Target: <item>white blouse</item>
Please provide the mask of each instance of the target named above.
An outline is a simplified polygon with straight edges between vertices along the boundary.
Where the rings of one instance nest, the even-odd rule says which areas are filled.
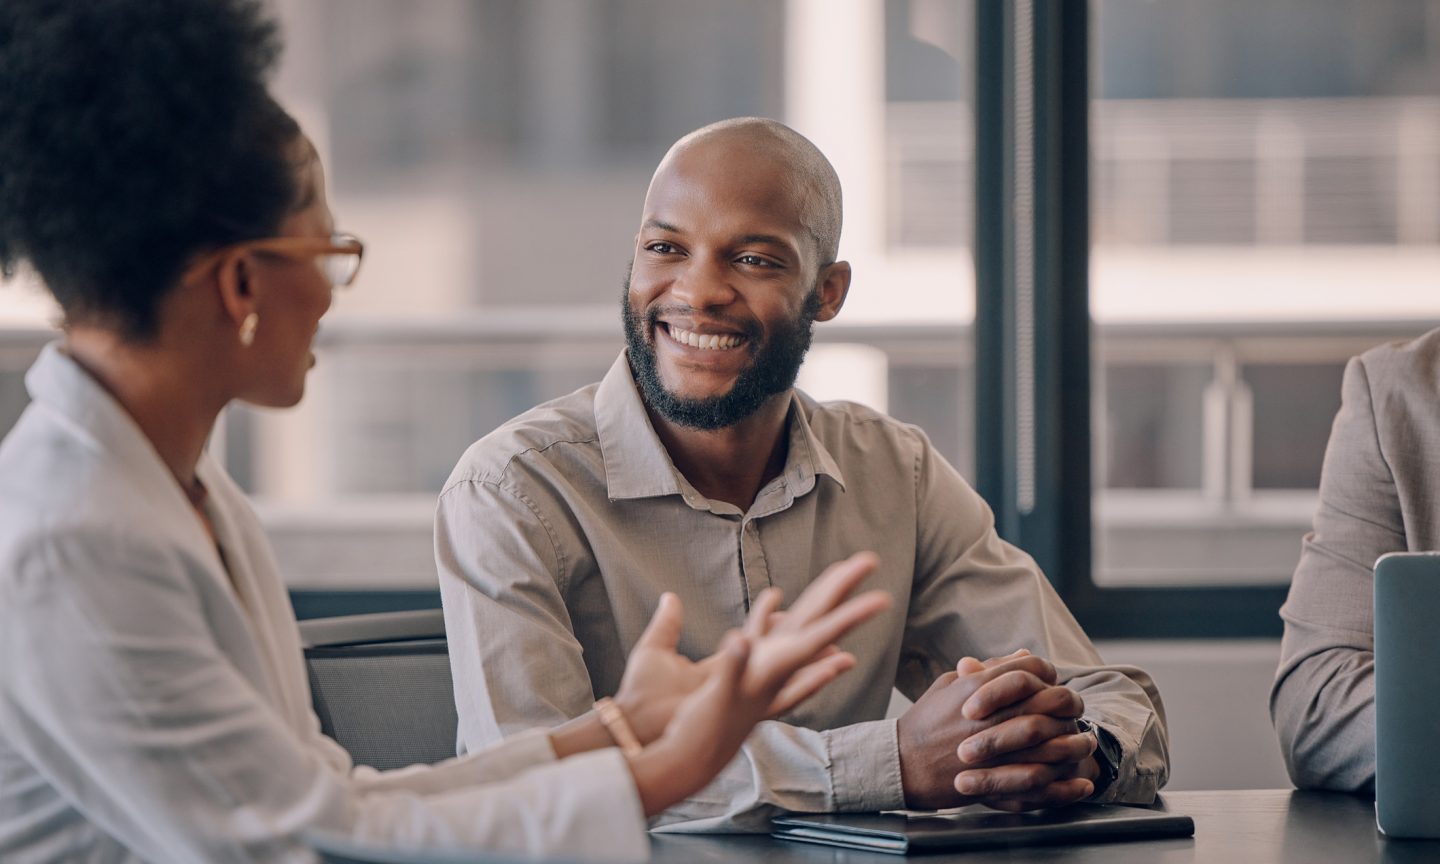
[[[487,750],[441,763],[385,772],[354,766],[341,747],[318,732],[292,608],[260,525],[237,486],[207,454],[197,469],[230,575],[178,484],[129,415],[57,345],[50,345],[26,376],[32,402],[0,447],[0,860],[7,862],[188,862],[314,861],[299,837],[310,828],[390,846],[470,848],[572,857],[642,860],[649,854],[642,809],[625,761],[614,748],[557,761],[544,733],[524,733]]]

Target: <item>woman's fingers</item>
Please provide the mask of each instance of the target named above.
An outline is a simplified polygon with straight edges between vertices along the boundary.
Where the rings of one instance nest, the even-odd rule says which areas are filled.
[[[825,646],[836,642],[846,633],[864,621],[889,608],[893,602],[893,596],[877,588],[852,598],[812,623],[800,633],[799,651],[810,657]]]
[[[804,667],[790,677],[772,702],[767,716],[773,718],[788,712],[817,692],[831,681],[854,666],[856,661],[853,655],[844,652],[832,651]]]
[[[681,602],[677,595],[671,592],[666,592],[661,596],[659,604],[652,618],[636,643],[635,648],[656,648],[672,652],[676,649],[680,637],[683,615],[683,610]]]
[[[730,630],[723,636],[719,649],[709,658],[713,664],[705,682],[698,691],[702,700],[718,699],[724,702],[733,702],[737,696],[750,654],[750,642],[739,630]]]
[[[878,565],[878,557],[871,551],[857,553],[826,568],[819,577],[812,582],[787,611],[788,624],[793,627],[805,626],[838,606]]]
[[[757,643],[757,650],[765,659],[754,669],[769,686],[780,686],[782,682],[801,668],[829,651],[839,638],[862,622],[889,607],[893,601],[889,594],[876,590],[853,598],[820,619],[800,629],[783,633],[772,632]]]
[[[776,622],[777,611],[783,599],[783,591],[776,587],[770,587],[763,590],[752,604],[750,613],[745,624],[745,635],[752,639],[757,639],[769,633]]]

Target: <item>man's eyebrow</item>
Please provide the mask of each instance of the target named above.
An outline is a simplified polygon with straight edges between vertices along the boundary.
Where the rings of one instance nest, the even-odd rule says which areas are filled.
[[[775,246],[791,251],[794,247],[791,242],[777,235],[755,233],[742,235],[733,239],[734,245],[761,244]],[[662,220],[654,218],[646,218],[642,224],[642,228],[652,228],[676,234],[682,233],[680,228]]]
[[[793,249],[792,243],[776,235],[760,234],[747,234],[736,238],[735,242],[740,245],[751,244],[762,244],[778,246],[787,249]]]

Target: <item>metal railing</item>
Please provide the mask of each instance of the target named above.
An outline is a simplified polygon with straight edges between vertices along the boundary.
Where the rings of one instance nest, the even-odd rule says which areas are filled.
[[[1092,122],[1094,173],[1094,238],[1097,245],[1164,245],[1187,244],[1267,245],[1440,244],[1440,98],[1405,98],[1094,100]],[[966,246],[969,242],[973,132],[968,109],[953,103],[897,103],[888,108],[889,242],[896,247]]]

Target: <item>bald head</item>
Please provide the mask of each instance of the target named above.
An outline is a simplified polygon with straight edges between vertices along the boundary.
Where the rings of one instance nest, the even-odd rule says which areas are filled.
[[[814,241],[820,265],[828,265],[836,260],[842,224],[842,199],[839,178],[830,162],[810,140],[784,124],[767,118],[747,117],[727,119],[708,125],[686,135],[672,146],[657,168],[650,188],[682,156],[708,151],[707,155],[755,157],[783,167],[784,181],[799,208],[799,218]]]

